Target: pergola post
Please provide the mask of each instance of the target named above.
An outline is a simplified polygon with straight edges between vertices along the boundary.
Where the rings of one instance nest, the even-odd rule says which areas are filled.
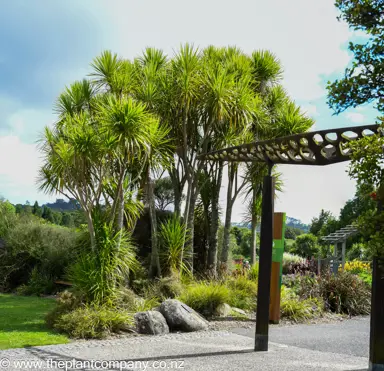
[[[342,243],[342,271],[344,272],[345,265],[346,259],[346,239],[344,239]]]
[[[369,367],[369,371],[384,371],[384,259],[382,258],[374,257],[373,262],[373,270],[371,312],[370,335],[370,344]]]
[[[262,213],[261,218],[260,241],[259,273],[258,280],[257,310],[256,317],[255,351],[268,351],[269,317],[270,295],[271,276],[272,264],[273,232],[274,198],[274,177],[271,175],[272,165],[273,164],[269,163],[269,174],[264,177],[262,200]]]
[[[255,351],[268,351],[269,312],[273,239],[274,181],[271,172],[273,164],[285,164],[307,166],[321,166],[334,164],[350,160],[350,152],[343,149],[348,142],[377,134],[379,130],[379,125],[364,125],[364,126],[315,131],[249,143],[201,154],[199,158],[205,158],[212,161],[245,162],[260,162],[267,163],[269,167],[269,174],[264,179],[260,241],[260,260],[258,289],[255,345]],[[339,242],[341,237],[355,233],[353,225],[340,229],[341,233],[328,236],[324,239],[331,243]],[[334,268],[337,273],[338,265],[334,256]],[[336,139],[329,137],[330,132]],[[383,283],[381,279],[379,289]],[[379,348],[383,349],[380,342]],[[383,313],[380,320],[383,321]],[[383,337],[384,330],[381,334]]]
[[[337,274],[338,270],[337,258],[338,250],[338,243],[335,243],[334,246],[333,262],[332,267],[332,272],[335,276]]]
[[[372,286],[371,311],[370,334],[370,343],[369,366],[369,371],[384,371],[384,257],[375,256],[373,259]],[[378,214],[383,213],[383,204],[381,200],[378,201],[377,210]]]

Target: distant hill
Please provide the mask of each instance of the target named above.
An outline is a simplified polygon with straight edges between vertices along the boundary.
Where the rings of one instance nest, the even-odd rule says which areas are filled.
[[[309,225],[303,223],[298,219],[291,217],[287,216],[286,219],[286,226],[287,226],[300,229],[307,233],[309,230]],[[234,222],[230,225],[235,226],[241,228],[251,228],[251,224],[244,223],[240,222]],[[259,224],[256,231],[260,231],[260,225]]]
[[[56,202],[52,203],[47,203],[44,205],[42,205],[50,208],[50,209],[58,211],[72,211],[79,210],[80,208],[77,202],[74,200],[65,201],[64,199],[56,199]]]
[[[300,229],[304,231],[304,232],[308,232],[309,230],[309,225],[303,223],[298,219],[291,217],[287,216],[286,219],[286,226],[287,226]]]

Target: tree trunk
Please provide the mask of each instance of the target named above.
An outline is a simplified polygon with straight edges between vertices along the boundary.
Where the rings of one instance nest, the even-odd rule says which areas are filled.
[[[180,183],[178,175],[174,173],[178,171],[177,170],[176,168],[169,172],[169,174],[173,184],[174,200],[174,213],[177,215],[181,215],[181,207],[182,189],[180,189],[182,185]]]
[[[194,238],[193,240],[194,232],[194,218],[195,206],[197,198],[197,193],[195,190],[191,190],[191,193],[189,201],[188,214],[187,222],[186,224],[188,232],[188,237],[185,244],[184,248],[187,253],[187,257],[185,260],[187,263],[192,274],[193,272],[194,247]]]
[[[253,189],[252,200],[252,221],[251,226],[252,230],[251,247],[251,263],[252,265],[256,263],[256,257],[257,237],[257,226],[258,216],[255,211],[254,208],[255,203],[256,205],[257,194],[255,186]]]
[[[225,221],[223,237],[223,247],[221,255],[221,267],[220,269],[224,275],[228,270],[228,262],[230,243],[231,220],[232,214],[233,204],[232,199],[227,205]]]
[[[125,204],[124,195],[123,185],[121,182],[120,189],[118,198],[117,211],[116,226],[117,232],[120,232],[120,235],[118,239],[117,245],[117,249],[119,250],[121,245],[122,233],[121,235],[124,225],[124,208]]]
[[[93,223],[92,216],[90,211],[86,211],[85,214],[87,221],[88,230],[90,235],[91,246],[91,250],[94,251],[96,250],[96,240],[95,231]]]
[[[223,245],[221,255],[221,259],[220,273],[223,274],[227,273],[228,267],[229,246],[230,240],[231,221],[233,205],[233,201],[232,197],[234,178],[234,169],[232,163],[228,167],[228,180],[227,197],[226,212],[224,228],[223,237]]]
[[[151,225],[151,251],[150,276],[152,278],[157,277],[161,277],[161,269],[159,255],[158,247],[157,228],[157,221],[155,204],[154,189],[154,181],[148,176],[147,193],[147,200],[149,208],[149,212]]]
[[[211,215],[211,223],[209,239],[208,265],[208,272],[211,277],[217,277],[217,264],[218,242],[219,216],[219,200],[220,192],[222,181],[222,175],[223,167],[221,163],[218,163],[217,175],[214,177],[213,182],[214,183],[212,188],[214,193],[212,198],[211,205],[212,214]]]

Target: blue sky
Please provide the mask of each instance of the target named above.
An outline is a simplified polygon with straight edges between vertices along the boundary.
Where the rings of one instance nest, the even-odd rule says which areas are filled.
[[[239,0],[235,2],[227,0],[194,1],[174,0],[85,0],[79,1],[69,0],[0,0],[0,149],[0,194],[14,203],[37,200],[41,203],[53,199],[37,191],[35,181],[40,162],[36,141],[44,126],[53,123],[52,106],[57,96],[67,84],[87,75],[90,61],[106,48],[132,59],[148,46],[159,47],[170,55],[183,42],[193,42],[196,46],[219,45],[236,45],[249,53],[257,49],[269,49],[279,57],[285,69],[284,86],[295,101],[316,120],[315,128],[320,129],[373,123],[377,114],[371,106],[350,110],[338,116],[333,116],[326,103],[326,82],[340,76],[352,58],[347,51],[347,41],[364,37],[349,30],[346,25],[336,20],[337,13],[332,0],[269,0]],[[280,169],[285,180],[285,193],[278,198],[276,209],[307,222],[324,207],[337,214],[343,203],[354,194],[354,184],[345,173],[346,164],[322,168],[285,167]],[[235,220],[241,220],[242,201],[235,206]]]

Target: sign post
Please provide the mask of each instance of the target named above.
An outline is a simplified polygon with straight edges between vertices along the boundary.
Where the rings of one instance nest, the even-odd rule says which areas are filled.
[[[285,225],[286,217],[286,213],[274,213],[273,238],[272,263],[271,281],[270,294],[270,314],[269,316],[270,322],[275,324],[279,323],[280,317],[280,297],[282,281],[282,268],[284,248]]]

